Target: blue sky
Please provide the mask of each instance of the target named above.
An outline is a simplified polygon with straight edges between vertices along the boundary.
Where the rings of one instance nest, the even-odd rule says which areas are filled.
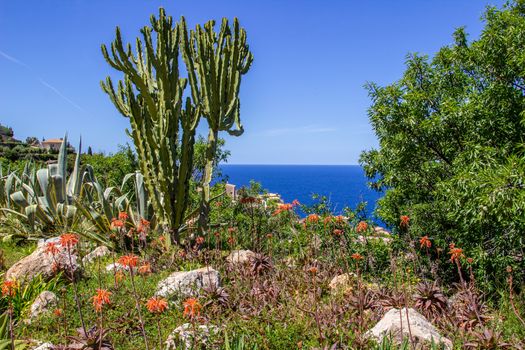
[[[115,109],[98,85],[108,74],[116,76],[100,54],[100,45],[113,39],[115,26],[120,25],[126,40],[133,40],[141,27],[149,23],[149,15],[158,13],[158,8],[163,5],[169,14],[177,18],[184,15],[191,26],[212,19],[237,16],[247,31],[249,43],[255,59],[252,69],[244,77],[241,90],[241,115],[246,132],[239,138],[227,137],[227,147],[232,153],[229,163],[242,164],[356,164],[361,151],[376,146],[377,142],[368,121],[367,112],[370,101],[363,86],[368,80],[387,85],[402,75],[406,53],[417,52],[432,55],[440,47],[451,42],[451,35],[455,27],[466,26],[472,40],[478,36],[483,25],[480,18],[487,4],[501,5],[503,1],[445,0],[436,1],[278,0],[177,0],[165,1],[143,0],[32,0],[18,1],[0,0],[0,123],[14,127],[16,137],[23,139],[28,136],[53,138],[68,132],[74,143],[81,134],[84,144],[92,146],[95,151],[115,152],[118,145],[129,141],[124,131],[129,123]]]

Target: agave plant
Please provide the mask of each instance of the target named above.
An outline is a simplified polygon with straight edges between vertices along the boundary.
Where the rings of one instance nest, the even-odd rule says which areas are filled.
[[[57,164],[51,164],[44,168],[37,170],[34,179],[29,173],[23,175],[20,189],[9,196],[10,200],[18,210],[4,207],[4,211],[17,215],[19,219],[28,224],[32,232],[36,232],[37,227],[41,228],[44,235],[57,232],[74,227],[78,220],[77,209],[74,204],[75,198],[80,196],[84,179],[88,176],[93,177],[93,169],[88,165],[80,165],[81,142],[80,142],[72,173],[68,177],[67,168],[67,135],[63,140],[58,156]]]
[[[415,304],[416,308],[422,312],[426,317],[433,319],[446,314],[448,311],[448,301],[444,294],[435,282],[433,283],[423,282],[418,285],[416,294],[414,296]]]

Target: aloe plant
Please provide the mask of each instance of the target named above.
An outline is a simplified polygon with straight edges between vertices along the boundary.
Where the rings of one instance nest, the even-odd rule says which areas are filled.
[[[34,177],[29,170],[25,171],[21,180],[21,186],[19,190],[9,195],[9,207],[2,210],[16,215],[23,221],[27,223],[34,234],[37,226],[41,226],[44,233],[54,233],[73,227],[78,221],[77,209],[74,204],[75,198],[79,197],[82,189],[82,184],[86,177],[93,177],[90,165],[80,165],[81,142],[80,142],[73,170],[68,177],[67,168],[67,135],[63,141],[58,156],[57,164],[51,164],[44,168],[37,170]]]

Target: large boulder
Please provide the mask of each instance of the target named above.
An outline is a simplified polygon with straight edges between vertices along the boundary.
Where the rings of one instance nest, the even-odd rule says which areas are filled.
[[[56,307],[58,303],[58,299],[55,293],[48,291],[42,291],[37,297],[34,301],[30,308],[30,320],[32,320],[47,312],[51,311],[51,307],[52,308]]]
[[[194,327],[189,323],[185,323],[174,330],[166,340],[166,350],[185,349],[190,349],[202,347],[208,349],[213,348],[212,344],[210,344],[210,336],[216,335],[218,332],[218,328],[212,325],[199,325]]]
[[[226,262],[234,266],[237,265],[241,265],[249,263],[251,259],[255,256],[255,253],[250,250],[233,250],[226,258]]]
[[[6,280],[17,280],[23,282],[28,282],[40,275],[45,280],[49,280],[55,276],[62,269],[68,269],[68,271],[79,271],[80,267],[77,262],[78,258],[76,254],[72,253],[70,261],[67,250],[57,245],[59,251],[54,255],[47,252],[46,249],[48,243],[56,243],[58,238],[54,238],[39,243],[35,251],[17,262],[6,272],[5,277]]]
[[[372,338],[381,343],[382,338],[391,336],[396,342],[400,343],[405,339],[410,338],[410,333],[417,349],[426,349],[433,341],[436,345],[440,343],[444,345],[446,349],[452,349],[452,342],[448,339],[440,335],[435,327],[423,316],[413,309],[409,308],[407,317],[407,308],[400,309],[392,309],[386,313],[380,321],[371,329],[365,335]]]
[[[107,256],[111,254],[111,251],[105,246],[99,246],[92,251],[86,255],[84,256],[82,260],[83,264],[87,264],[91,263],[99,258],[101,258]]]
[[[195,296],[200,294],[201,289],[215,289],[220,287],[220,279],[218,271],[210,267],[206,267],[189,271],[179,271],[173,273],[165,279],[159,282],[157,288],[156,295],[168,298],[174,296],[183,296],[181,297]]]

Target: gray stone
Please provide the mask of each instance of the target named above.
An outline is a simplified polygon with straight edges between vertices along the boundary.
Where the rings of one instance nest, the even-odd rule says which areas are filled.
[[[385,336],[387,337],[391,336],[396,342],[401,343],[404,339],[408,339],[411,333],[412,339],[416,343],[416,348],[421,349],[426,348],[432,341],[437,344],[442,343],[446,349],[452,349],[452,342],[448,339],[440,335],[437,330],[427,319],[412,308],[408,308],[408,321],[407,318],[407,308],[400,309],[392,309],[386,313],[380,321],[364,335],[374,339],[378,342],[381,342]]]
[[[357,276],[353,273],[346,273],[337,276],[333,278],[329,284],[330,289],[332,294],[347,294],[351,292],[354,288],[354,284]]]
[[[85,256],[84,256],[82,260],[83,264],[87,264],[91,263],[97,259],[100,258],[107,256],[111,254],[111,251],[105,246],[100,246],[96,248],[91,252]]]
[[[196,345],[204,346],[207,350],[214,347],[210,342],[210,336],[217,335],[219,331],[218,328],[212,325],[198,325],[194,328],[192,324],[186,323],[176,328],[170,335],[165,342],[166,346],[166,350],[173,350],[182,348],[183,349],[192,349]]]
[[[46,342],[47,343],[43,343],[32,349],[33,350],[53,350],[54,346],[52,343]]]
[[[250,259],[255,256],[255,253],[249,250],[233,250],[226,258],[226,262],[232,265],[237,265],[249,263]]]
[[[157,287],[156,295],[168,298],[177,295],[185,297],[199,295],[201,288],[212,289],[220,287],[220,279],[218,271],[217,271],[210,267],[205,267],[195,270],[174,272],[164,280],[160,281]]]
[[[70,271],[77,272],[80,268],[77,262],[77,255],[73,253],[71,256],[71,263],[66,249],[57,245],[59,252],[54,256],[46,252],[46,244],[50,242],[57,242],[58,238],[54,238],[49,240],[45,241],[38,245],[34,252],[18,261],[6,272],[5,279],[10,280],[14,279],[23,282],[28,282],[37,276],[41,275],[44,280],[49,280],[58,274],[60,268],[66,268]],[[58,270],[55,265],[60,267]]]
[[[54,307],[58,304],[58,299],[55,293],[48,291],[43,291],[36,298],[31,306],[30,311],[30,319],[32,320],[44,313],[51,311],[50,308]]]

